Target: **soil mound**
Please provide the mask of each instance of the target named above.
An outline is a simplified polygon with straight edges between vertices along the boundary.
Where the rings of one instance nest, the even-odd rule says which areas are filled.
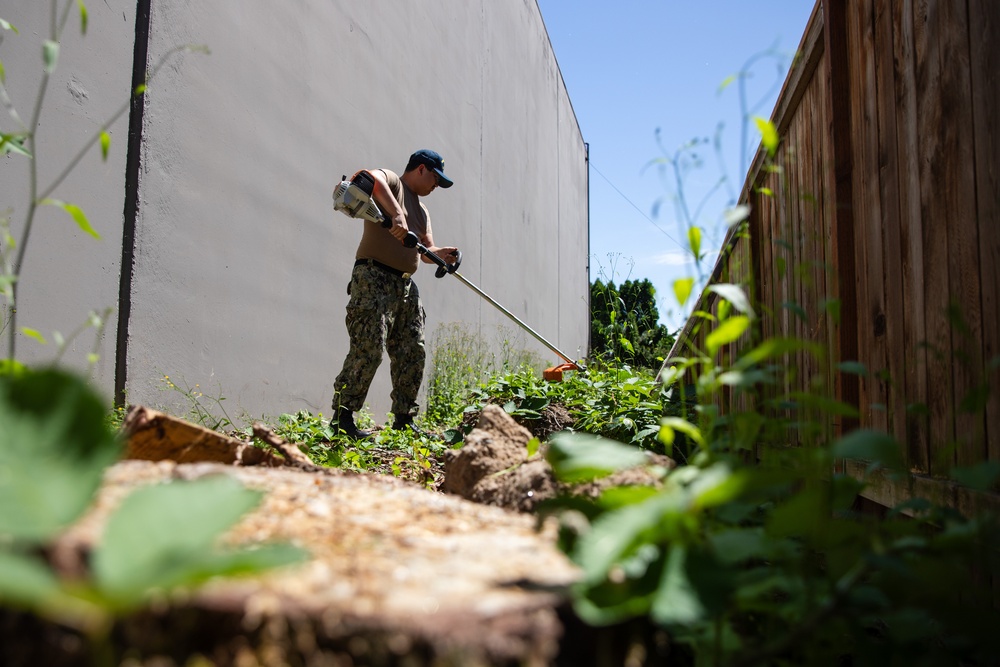
[[[523,512],[533,512],[540,502],[567,493],[597,497],[606,488],[627,485],[659,485],[660,477],[652,467],[671,469],[676,466],[674,461],[662,455],[648,454],[648,465],[630,469],[584,484],[570,486],[557,481],[550,466],[544,459],[544,445],[539,453],[529,458],[527,446],[534,434],[525,427],[520,425],[499,406],[491,404],[484,408],[476,426],[466,437],[463,449],[445,452],[445,477],[440,490],[477,502]]]

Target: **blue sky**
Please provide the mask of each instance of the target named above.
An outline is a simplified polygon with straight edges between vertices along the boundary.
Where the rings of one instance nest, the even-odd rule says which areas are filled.
[[[704,248],[716,251],[726,230],[721,216],[743,183],[747,165],[739,163],[744,112],[768,119],[813,7],[812,0],[701,0],[622,0],[616,4],[591,0],[537,0],[590,155],[590,187],[591,279],[650,279],[657,291],[661,320],[672,328],[682,324],[687,314],[675,302],[672,285],[675,279],[696,275],[696,269],[683,249],[687,234],[679,223],[676,194],[682,191],[692,216],[701,204],[695,223],[703,229]],[[673,170],[663,160],[694,139],[704,142],[685,154],[690,158],[695,152],[703,163],[685,169],[683,191],[675,185]],[[745,161],[749,161],[760,139],[752,120],[747,122]],[[747,105],[740,104],[738,80],[745,81]],[[721,160],[713,146],[721,123]],[[712,255],[705,270],[711,271]],[[733,80],[742,71],[748,75]]]

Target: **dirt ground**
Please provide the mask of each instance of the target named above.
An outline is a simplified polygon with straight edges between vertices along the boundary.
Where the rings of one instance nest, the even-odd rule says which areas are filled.
[[[557,483],[541,455],[528,456],[527,443],[534,435],[495,405],[486,407],[462,449],[448,451],[442,462],[443,480],[439,491],[386,476],[350,473],[314,466],[302,453],[263,430],[259,435],[274,448],[270,453],[153,411],[138,409],[126,420],[130,457],[109,469],[93,510],[64,536],[53,552],[61,555],[53,564],[70,575],[86,571],[88,558],[111,511],[137,486],[226,474],[265,493],[263,503],[225,536],[229,544],[252,545],[275,541],[290,542],[307,550],[312,558],[304,564],[248,578],[220,580],[119,620],[112,633],[116,664],[167,667],[171,665],[499,665],[654,664],[669,648],[665,637],[640,624],[598,630],[585,627],[573,614],[567,589],[580,577],[576,567],[557,548],[555,519],[540,520],[530,513],[539,501],[565,491],[596,495],[607,484],[657,483],[645,468],[624,472],[614,479],[571,489]],[[7,665],[90,665],[96,657],[81,632],[25,614],[0,610],[0,663]],[[568,415],[556,410],[535,425],[546,436],[567,426]]]

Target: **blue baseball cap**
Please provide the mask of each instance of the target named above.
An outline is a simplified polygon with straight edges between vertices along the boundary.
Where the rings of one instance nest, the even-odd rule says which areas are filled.
[[[448,188],[453,185],[453,181],[445,175],[443,158],[437,152],[426,149],[422,149],[413,153],[410,157],[409,164],[412,165],[422,164],[433,170],[437,175],[439,180],[438,183],[441,188]]]

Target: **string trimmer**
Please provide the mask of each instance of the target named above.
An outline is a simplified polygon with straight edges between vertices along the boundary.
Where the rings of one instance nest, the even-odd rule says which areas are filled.
[[[548,380],[557,381],[562,379],[562,372],[568,370],[585,370],[578,364],[481,289],[458,272],[462,257],[461,252],[457,253],[456,261],[450,264],[419,242],[418,236],[409,231],[402,244],[409,248],[414,248],[437,265],[435,275],[438,279],[446,275],[453,275],[567,363],[546,369],[543,375]],[[385,228],[390,228],[393,224],[381,211],[373,197],[375,181],[369,172],[363,170],[358,172],[348,181],[345,175],[335,189],[333,195],[335,209],[352,218],[361,219],[378,224]]]

